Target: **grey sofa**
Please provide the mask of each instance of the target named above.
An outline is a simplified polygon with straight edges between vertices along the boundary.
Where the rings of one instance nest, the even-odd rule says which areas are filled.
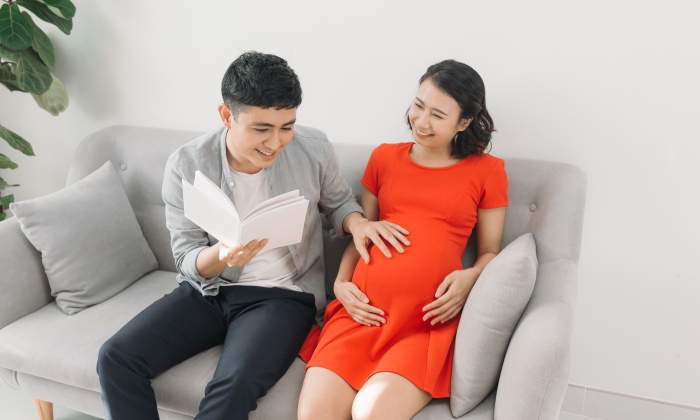
[[[146,275],[118,295],[73,316],[63,314],[52,299],[39,252],[28,242],[14,217],[0,223],[0,378],[11,387],[23,390],[38,400],[52,402],[102,418],[103,411],[95,368],[99,347],[131,318],[148,305],[176,287],[174,263],[164,216],[161,187],[166,159],[175,149],[202,133],[184,131],[122,126],[113,126],[94,133],[80,143],[67,179],[68,186],[91,173],[108,160],[112,161],[119,174],[144,235],[157,258],[160,269]],[[587,177],[573,165],[520,159],[506,159],[510,202],[505,223],[503,247],[525,232],[533,232],[536,241],[539,266],[534,292],[509,344],[498,386],[479,406],[461,418],[467,420],[504,420],[557,419],[567,386],[574,307],[576,298],[576,274],[580,248]],[[216,347],[204,352],[161,374],[153,382],[162,419],[193,419],[206,384],[212,376],[222,348]],[[282,379],[259,402],[258,409],[250,414],[251,419],[294,419],[304,372],[304,363],[298,358]],[[359,182],[373,145],[334,144],[344,175],[359,198]],[[347,243],[324,225],[328,290],[329,298],[342,251]],[[413,418],[418,419],[453,419],[447,399],[433,401]],[[475,242],[470,240],[463,258],[465,266],[472,266],[475,256]]]

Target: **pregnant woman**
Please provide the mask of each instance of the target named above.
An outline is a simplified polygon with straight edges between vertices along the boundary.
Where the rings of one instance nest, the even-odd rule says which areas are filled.
[[[409,419],[433,398],[449,397],[455,334],[460,313],[469,293],[485,266],[499,253],[507,202],[507,180],[503,161],[484,152],[490,143],[493,123],[486,109],[484,84],[478,73],[465,64],[447,59],[430,67],[420,80],[418,92],[406,115],[415,143],[382,144],[373,151],[362,179],[363,189],[361,203],[367,218],[375,223],[376,230],[400,252],[391,255],[387,247],[350,244],[344,254],[334,288],[337,299],[328,305],[319,343],[308,365],[298,409],[299,419]],[[461,257],[473,229],[477,235],[478,257],[472,268],[462,269]]]

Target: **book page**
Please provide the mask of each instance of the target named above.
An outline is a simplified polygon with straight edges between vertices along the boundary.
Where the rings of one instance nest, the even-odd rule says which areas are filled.
[[[282,201],[274,204],[268,207],[262,208],[253,213],[249,213],[244,220],[245,221],[251,220],[267,212],[275,209],[278,207],[285,206],[294,202],[305,200],[305,197],[296,197],[288,200]]]
[[[204,230],[229,247],[234,247],[239,244],[239,230],[240,224],[237,214],[233,215],[227,210],[214,201],[211,196],[196,188],[183,179],[182,179],[184,207],[184,216]]]
[[[299,197],[299,190],[294,190],[274,197],[267,200],[259,204],[249,211],[247,215],[240,220],[246,220],[250,217],[254,217],[253,215],[260,210],[267,207],[272,207],[276,204],[294,198]]]
[[[263,251],[277,248],[301,242],[302,238],[304,225],[309,204],[309,200],[303,199],[271,210],[263,213],[256,217],[242,222],[241,227],[241,243],[246,244],[252,240],[257,240],[268,239],[268,243],[263,249]]]
[[[231,200],[220,188],[220,187],[199,171],[196,171],[193,186],[200,191],[208,196],[212,202],[224,209],[240,221],[240,217],[235,206]]]

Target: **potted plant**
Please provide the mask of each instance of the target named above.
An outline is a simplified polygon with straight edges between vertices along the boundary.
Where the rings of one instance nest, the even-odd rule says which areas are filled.
[[[28,11],[41,20],[55,25],[66,35],[70,34],[76,9],[71,0],[2,0],[3,4],[0,8],[0,83],[12,92],[16,91],[30,93],[40,107],[55,116],[64,111],[69,103],[68,94],[63,84],[51,71],[55,63],[55,58],[53,46],[49,38],[36,24]],[[5,140],[11,147],[28,156],[34,155],[31,144],[20,136],[7,128],[0,122],[0,138]],[[0,175],[0,222],[6,217],[4,211],[14,199],[13,195],[1,196],[4,190],[18,185],[10,185]],[[18,165],[5,155],[0,153],[0,169],[16,169]]]

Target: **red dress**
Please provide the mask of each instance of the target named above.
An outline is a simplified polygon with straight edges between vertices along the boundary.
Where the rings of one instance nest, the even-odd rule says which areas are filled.
[[[416,163],[408,156],[413,143],[381,144],[373,151],[361,182],[378,198],[381,219],[393,222],[408,230],[411,244],[402,255],[392,248],[392,258],[386,258],[377,247],[370,246],[370,264],[359,259],[352,280],[370,299],[370,304],[383,310],[387,321],[382,327],[369,327],[355,323],[338,300],[331,301],[326,309],[325,326],[321,331],[319,342],[306,368],[316,366],[331,370],[348,382],[354,389],[359,390],[374,373],[393,372],[401,375],[435,398],[449,397],[455,334],[459,316],[443,324],[430,325],[430,320],[423,321],[423,307],[434,300],[437,288],[449,273],[462,269],[461,260],[467,241],[477,220],[477,208],[494,208],[507,206],[507,180],[503,161],[488,154],[469,156],[448,167],[428,168]]]

